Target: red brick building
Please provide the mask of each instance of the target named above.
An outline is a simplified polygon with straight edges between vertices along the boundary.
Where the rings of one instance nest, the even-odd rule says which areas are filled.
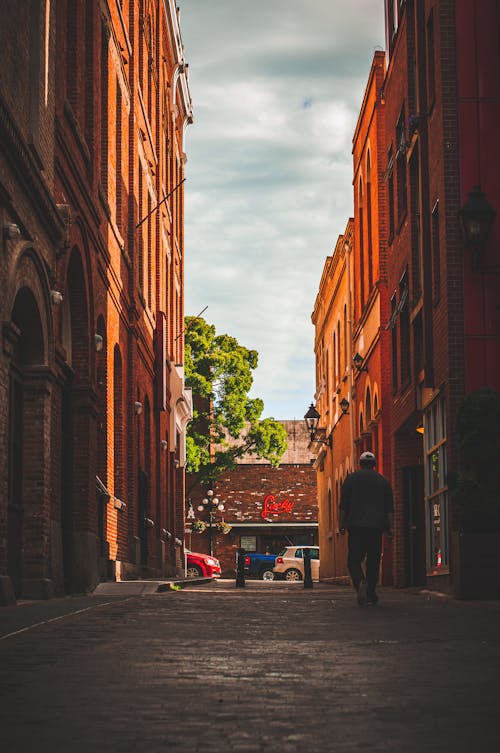
[[[340,533],[339,516],[340,489],[347,474],[353,471],[355,459],[354,433],[353,424],[356,409],[353,397],[352,341],[352,296],[352,255],[354,223],[350,218],[343,235],[339,236],[332,254],[326,259],[312,315],[312,321],[315,327],[316,382],[315,407],[320,416],[315,437],[316,441],[311,444],[311,451],[315,456],[314,468],[317,474],[319,525],[319,538],[322,580],[330,580],[347,576],[347,541]]]
[[[500,182],[496,168],[500,148],[494,124],[499,123],[500,80],[497,62],[500,45],[498,21],[500,4],[497,0],[452,0],[398,3],[386,0],[387,50],[387,72],[384,88],[386,136],[388,219],[388,281],[391,311],[387,326],[392,339],[391,414],[393,477],[397,502],[395,553],[395,579],[398,584],[428,584],[450,589],[454,565],[450,542],[456,523],[447,486],[447,471],[459,466],[455,418],[466,393],[478,387],[500,388],[500,323],[498,307],[499,227],[497,218],[478,266],[472,265],[472,252],[460,233],[458,215],[474,185],[479,185],[495,209],[500,206]]]
[[[353,242],[344,246],[352,261],[350,273],[352,380],[348,411],[355,416],[351,428],[356,453],[371,448],[379,458],[379,469],[392,480],[395,493],[395,534],[392,550],[392,581],[397,585],[426,585],[450,591],[456,582],[457,552],[452,547],[458,522],[447,485],[448,471],[461,468],[455,417],[467,393],[485,386],[500,392],[499,239],[500,182],[497,167],[500,148],[496,126],[500,121],[500,75],[498,66],[500,1],[496,0],[385,0],[387,54],[375,54],[353,142],[354,170],[354,208]],[[330,342],[325,323],[345,296],[339,283],[327,287],[325,274],[333,267],[329,256],[315,306],[317,387],[316,406],[321,416],[320,428],[333,437],[333,454],[323,448],[318,457],[318,479],[326,470],[332,490],[345,461],[336,456],[335,443],[346,429],[332,431],[324,389],[341,393],[344,388],[336,377],[338,356],[328,357]],[[470,197],[490,203],[492,226],[484,242],[468,242],[461,232],[459,219]],[[333,535],[330,524],[322,531],[325,516],[320,514],[320,542]],[[390,577],[386,548],[383,571],[386,579]]]
[[[2,317],[0,448],[0,576],[7,599],[12,589],[25,597],[89,590],[102,578],[164,574],[180,567],[184,512],[184,431],[191,414],[190,395],[183,384],[183,224],[184,130],[192,115],[177,9],[174,2],[86,3],[9,4],[2,14],[0,89],[0,186]]]
[[[274,468],[267,462],[251,456],[245,457],[237,466],[235,470],[224,473],[213,486],[214,495],[224,506],[224,511],[214,513],[214,523],[223,520],[231,526],[231,530],[226,536],[213,529],[213,554],[220,560],[223,573],[226,577],[234,577],[235,573],[237,551],[241,546],[248,551],[277,554],[285,546],[295,544],[317,545],[318,541],[318,515],[316,481],[316,474],[312,466],[312,456],[309,446],[309,437],[303,421],[290,420],[282,422],[287,432],[288,447],[278,467]],[[198,513],[197,508],[207,490],[196,486],[188,502],[186,525],[186,545],[193,551],[209,553],[209,534],[207,529],[202,533],[191,533],[192,515],[199,519],[206,519],[206,513]]]

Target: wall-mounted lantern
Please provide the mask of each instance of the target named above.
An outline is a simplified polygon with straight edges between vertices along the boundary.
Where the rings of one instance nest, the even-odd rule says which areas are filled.
[[[311,403],[304,417],[305,422],[310,438],[311,443],[315,442],[324,444],[331,448],[332,446],[332,438],[331,434],[327,436],[325,428],[318,428],[320,416],[313,403]]]
[[[471,248],[472,254],[472,266],[473,272],[477,270],[479,266],[481,253],[486,246],[496,213],[492,206],[488,202],[485,195],[481,190],[479,185],[475,185],[470,193],[468,198],[459,213],[459,218],[462,231],[466,245]]]
[[[353,357],[352,361],[354,366],[359,372],[364,371],[368,372],[368,369],[366,365],[364,365],[364,361],[365,359],[357,352]]]

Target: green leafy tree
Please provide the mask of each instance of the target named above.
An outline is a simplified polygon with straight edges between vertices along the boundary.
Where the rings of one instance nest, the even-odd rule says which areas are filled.
[[[252,373],[258,363],[258,353],[239,344],[236,339],[225,334],[217,336],[215,328],[200,317],[185,317],[185,384],[193,389],[193,422],[189,425],[186,441],[187,471],[195,476],[195,484],[215,479],[224,471],[235,467],[237,460],[248,453],[252,453],[276,466],[287,448],[286,431],[282,425],[271,418],[260,419],[264,405],[261,399],[248,397],[253,381]]]

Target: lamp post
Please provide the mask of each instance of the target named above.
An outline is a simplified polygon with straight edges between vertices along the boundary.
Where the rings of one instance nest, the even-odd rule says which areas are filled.
[[[218,498],[214,497],[214,492],[212,489],[208,489],[205,497],[198,506],[198,511],[202,512],[206,510],[208,514],[209,542],[209,547],[210,555],[213,556],[213,539],[212,530],[213,514],[215,510],[223,511],[224,507],[223,503],[219,502]]]

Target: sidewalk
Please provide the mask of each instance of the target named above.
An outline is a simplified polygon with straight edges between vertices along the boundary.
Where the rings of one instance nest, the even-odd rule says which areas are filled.
[[[0,675],[2,747],[14,753],[85,753],[151,753],[171,751],[178,753],[350,753],[361,750],[378,753],[499,753],[500,733],[497,717],[500,692],[500,602],[460,602],[436,594],[382,589],[380,606],[359,609],[351,589],[317,583],[311,591],[298,584],[249,581],[244,589],[236,589],[233,581],[215,581],[161,593],[99,595],[60,600],[59,611],[52,603],[52,619],[0,640]],[[17,607],[46,618],[48,602]]]

